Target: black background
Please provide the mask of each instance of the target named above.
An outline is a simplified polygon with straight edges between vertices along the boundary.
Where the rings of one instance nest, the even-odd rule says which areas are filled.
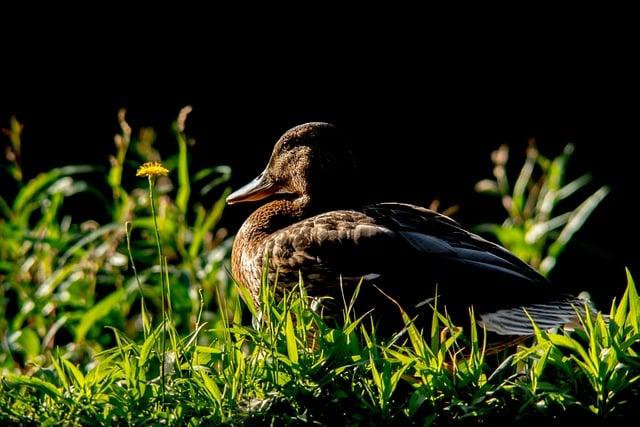
[[[459,204],[462,211],[455,217],[466,225],[503,219],[497,200],[473,194],[474,182],[491,176],[490,152],[504,143],[511,145],[512,167],[521,164],[528,139],[534,136],[542,153],[553,156],[569,141],[577,146],[569,172],[569,179],[591,171],[593,179],[592,191],[606,183],[613,190],[578,235],[560,261],[552,280],[577,288],[587,288],[596,294],[620,294],[624,281],[624,266],[640,272],[636,207],[638,123],[638,68],[627,45],[597,36],[522,42],[510,40],[514,31],[505,31],[487,39],[472,31],[458,40],[449,39],[454,30],[396,40],[383,31],[374,35],[355,32],[354,37],[329,41],[327,25],[322,36],[308,41],[292,31],[270,38],[259,32],[249,37],[240,30],[223,32],[201,24],[198,32],[142,32],[117,40],[108,32],[80,43],[86,29],[46,28],[52,32],[31,43],[17,33],[5,39],[0,79],[0,123],[4,128],[13,113],[25,124],[23,162],[28,178],[45,168],[73,163],[107,163],[117,129],[116,111],[122,107],[128,108],[128,120],[134,127],[153,126],[159,131],[159,147],[166,153],[175,151],[168,126],[182,106],[189,104],[195,107],[187,126],[197,143],[192,152],[195,168],[228,163],[233,169],[232,187],[239,186],[261,170],[277,137],[291,126],[317,119],[335,123],[349,136],[370,189],[369,198],[426,204],[438,197],[444,206]],[[252,208],[245,205],[227,209],[224,224],[234,231]]]

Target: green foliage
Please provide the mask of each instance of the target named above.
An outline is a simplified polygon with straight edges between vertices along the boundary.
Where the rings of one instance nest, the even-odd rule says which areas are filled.
[[[58,346],[64,346],[66,356],[77,362],[91,363],[92,355],[115,344],[113,335],[103,333],[105,325],[116,327],[134,339],[144,336],[143,324],[151,318],[161,320],[162,304],[161,278],[155,253],[155,229],[145,180],[135,178],[135,169],[141,162],[161,160],[154,146],[155,132],[142,128],[135,137],[122,109],[118,115],[121,132],[115,137],[115,153],[111,158],[105,181],[102,167],[85,165],[56,168],[29,179],[22,174],[20,155],[22,125],[13,118],[6,133],[10,142],[0,173],[9,178],[0,197],[0,325],[0,372],[30,371],[50,361],[51,351]],[[202,316],[211,321],[220,321],[215,299],[226,299],[235,292],[223,267],[231,243],[223,230],[216,228],[222,213],[227,190],[219,187],[229,179],[229,169],[221,167],[190,173],[188,147],[194,143],[185,132],[185,122],[190,109],[184,108],[173,126],[176,143],[176,154],[163,160],[173,173],[157,180],[158,225],[162,238],[160,243],[168,265],[167,272],[171,286],[173,320],[181,334],[193,332],[202,294],[204,305]],[[101,218],[100,223],[91,217],[71,217],[83,213],[65,206],[79,196],[82,203],[91,203]],[[203,193],[197,197],[207,200],[215,194],[215,202],[204,205],[192,199],[192,186]],[[131,274],[131,261],[136,258],[139,284]],[[127,255],[126,233],[131,234],[131,258]],[[143,297],[147,298],[145,307],[138,302]]]
[[[502,245],[545,275],[555,267],[558,258],[576,233],[609,192],[609,188],[605,186],[598,189],[572,210],[556,213],[558,205],[566,199],[575,194],[591,181],[591,176],[586,174],[566,184],[565,177],[568,160],[575,149],[572,144],[567,145],[562,154],[553,159],[542,156],[532,141],[527,151],[527,157],[514,184],[509,181],[506,167],[509,155],[508,147],[504,145],[492,153],[494,180],[486,179],[476,183],[476,191],[499,197],[509,217],[501,224],[485,224],[478,227],[479,231],[492,233]]]
[[[583,329],[574,333],[537,331],[535,341],[496,357],[485,347],[485,338],[479,332],[471,312],[468,337],[444,315],[435,313],[431,334],[420,332],[401,309],[397,314],[405,319],[405,328],[388,339],[379,336],[366,315],[358,317],[345,307],[345,323],[335,327],[324,322],[300,285],[276,302],[272,286],[263,283],[264,298],[253,327],[242,325],[239,304],[232,318],[215,328],[199,322],[193,332],[182,337],[171,323],[165,324],[169,338],[164,364],[161,340],[163,324],[159,326],[140,344],[113,328],[116,346],[96,355],[93,363],[81,367],[69,361],[69,355],[55,354],[48,368],[37,369],[32,375],[10,374],[0,382],[0,416],[15,423],[45,423],[55,421],[74,425],[167,423],[174,426],[195,423],[309,423],[332,424],[338,412],[344,424],[391,424],[466,425],[476,422],[525,424],[541,417],[620,417],[634,413],[633,403],[640,392],[640,358],[636,352],[640,344],[640,299],[630,274],[628,287],[619,303],[613,303],[608,319],[600,314],[583,318]],[[161,370],[164,365],[167,391],[161,394]]]

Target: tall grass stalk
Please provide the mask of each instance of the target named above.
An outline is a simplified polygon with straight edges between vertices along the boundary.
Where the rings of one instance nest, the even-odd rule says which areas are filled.
[[[167,320],[165,311],[166,307],[165,295],[166,291],[165,274],[165,266],[161,243],[154,198],[155,176],[151,175],[148,175],[150,202],[154,226],[159,263],[161,288],[161,308],[162,322],[161,351],[161,363],[160,367],[161,371],[161,402],[164,407],[166,387],[165,382],[166,334],[166,326]]]
[[[161,361],[160,366],[161,388],[161,405],[164,409],[166,390],[165,378],[166,360],[166,336],[167,332],[166,327],[168,319],[166,313],[166,291],[168,284],[168,267],[166,263],[166,258],[163,254],[155,204],[154,190],[157,176],[166,176],[169,171],[161,163],[155,162],[147,162],[138,169],[136,176],[147,177],[148,181],[149,198],[150,202],[154,228],[161,287],[161,314],[162,318],[161,323]],[[172,334],[172,339],[174,351],[171,356],[175,356],[175,341]]]

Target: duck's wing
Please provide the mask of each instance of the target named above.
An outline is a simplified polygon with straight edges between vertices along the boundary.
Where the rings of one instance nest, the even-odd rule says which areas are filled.
[[[340,279],[345,283],[357,283],[360,279],[377,284],[407,309],[423,307],[435,294],[435,288],[450,312],[457,310],[464,315],[469,305],[473,305],[487,329],[502,334],[528,334],[532,332],[529,315],[544,329],[563,324],[575,317],[574,305],[583,303],[565,297],[556,292],[546,279],[505,249],[463,229],[460,225],[448,217],[420,207],[396,203],[385,203],[368,206],[359,211],[352,210],[334,211],[312,217],[287,227],[271,235],[266,245],[272,274],[277,272],[279,283],[297,283],[300,272],[308,288],[317,295],[337,295],[336,289]]]
[[[442,292],[449,294],[449,300],[453,297],[459,301],[475,306],[482,322],[489,330],[501,334],[524,335],[533,333],[530,317],[542,330],[574,323],[578,312],[583,313],[586,301],[560,293],[541,275],[527,264],[502,247],[464,229],[454,220],[433,211],[412,205],[396,203],[383,203],[366,207],[364,211],[378,223],[392,229],[417,251],[424,254],[424,258],[439,273],[435,278],[442,281]]]
[[[464,229],[455,220],[431,210],[408,204],[396,203],[381,203],[369,206],[363,209],[367,215],[375,219],[376,223],[394,231],[418,251],[432,258],[456,264],[460,268],[476,271],[486,271],[501,275],[519,281],[529,282],[533,284],[548,284],[548,280],[524,262],[502,247]]]

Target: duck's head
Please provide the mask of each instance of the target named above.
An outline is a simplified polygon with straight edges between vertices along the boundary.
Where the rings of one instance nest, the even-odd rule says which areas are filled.
[[[332,124],[321,122],[312,122],[296,126],[282,135],[276,143],[266,168],[253,180],[227,197],[227,204],[262,200],[268,198],[294,199],[302,196],[314,200],[336,198],[340,188],[349,187],[354,169],[353,158],[343,137]]]

